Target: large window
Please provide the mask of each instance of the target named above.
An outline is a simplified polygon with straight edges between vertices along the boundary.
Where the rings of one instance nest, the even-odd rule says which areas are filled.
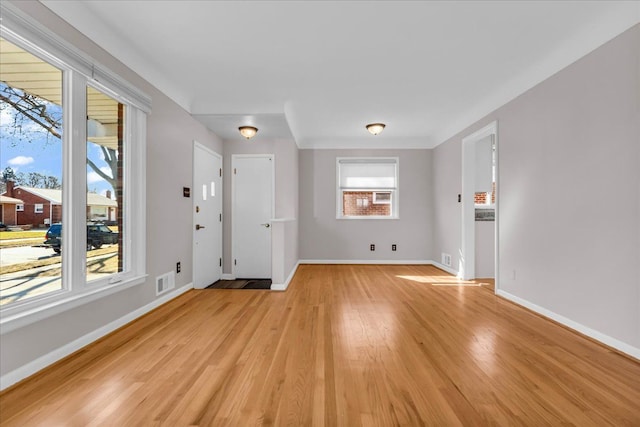
[[[44,203],[50,203],[46,196],[56,197],[58,206],[62,207],[63,133],[63,71],[4,38],[0,38],[0,166],[2,170],[0,194],[25,202],[16,205],[16,215],[6,219],[13,231],[1,231],[2,242],[12,242],[0,246],[0,258],[2,265],[0,288],[0,306],[18,303],[60,291],[62,287],[62,255],[43,245],[49,216],[45,214]]]
[[[12,239],[12,245],[0,245],[3,262],[0,295],[3,331],[11,330],[13,324],[29,324],[29,318],[40,318],[144,281],[145,249],[144,209],[146,114],[150,109],[150,98],[61,40],[34,26],[19,16],[19,12],[1,4],[3,18],[0,55],[0,114],[2,186],[0,193],[33,209],[17,209],[11,231],[4,231],[1,240]],[[12,264],[8,269],[4,262],[10,259]]]
[[[337,158],[337,218],[350,219],[348,218],[381,219],[398,218],[398,158]]]

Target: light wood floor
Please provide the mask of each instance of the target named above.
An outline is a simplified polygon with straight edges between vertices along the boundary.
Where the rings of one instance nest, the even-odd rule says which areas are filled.
[[[640,426],[640,364],[499,298],[484,287],[458,283],[453,278],[430,266],[322,266],[302,265],[287,292],[210,290],[189,292],[153,312],[0,395],[1,426],[246,426],[255,425],[328,426],[393,425],[472,426],[489,425],[522,426]]]

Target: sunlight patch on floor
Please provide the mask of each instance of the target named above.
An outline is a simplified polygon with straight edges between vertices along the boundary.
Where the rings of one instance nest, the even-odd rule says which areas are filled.
[[[478,282],[461,280],[454,277],[438,276],[439,277],[427,276],[416,276],[398,275],[396,277],[421,283],[427,283],[433,286],[459,286],[478,287],[489,284]]]

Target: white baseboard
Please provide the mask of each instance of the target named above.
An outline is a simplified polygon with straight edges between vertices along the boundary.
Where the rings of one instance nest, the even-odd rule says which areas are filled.
[[[542,307],[516,296],[502,290],[497,290],[495,294],[526,308],[561,324],[580,333],[604,344],[630,356],[636,359],[640,360],[640,349],[632,346],[609,336],[572,320]]]
[[[283,284],[272,284],[270,289],[272,290],[279,291],[285,291],[288,287],[289,284],[293,278],[301,262],[297,262],[293,268],[291,272]]]
[[[34,374],[52,364],[99,339],[156,308],[177,297],[187,291],[193,288],[193,284],[191,283],[179,288],[156,299],[150,303],[83,336],[8,373],[0,377],[0,391]]]
[[[222,274],[221,276],[221,280],[234,280],[236,279],[235,275],[231,274]]]
[[[431,261],[431,265],[432,265],[440,269],[457,277],[458,275],[458,271],[450,267],[435,261]]]
[[[340,260],[310,259],[299,260],[299,264],[352,264],[383,265],[430,265],[434,262],[427,260]]]
[[[458,271],[433,260],[329,260],[309,259],[299,260],[299,264],[357,264],[376,265],[374,264],[383,265],[432,265],[442,270],[455,276],[458,276]]]

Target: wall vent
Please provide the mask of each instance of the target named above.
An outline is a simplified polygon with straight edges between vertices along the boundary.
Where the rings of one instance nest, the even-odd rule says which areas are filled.
[[[156,295],[160,295],[169,291],[175,287],[175,272],[170,272],[159,276],[156,279]]]
[[[442,257],[442,261],[441,261],[443,265],[451,267],[451,255],[446,253],[442,253],[441,255]]]

